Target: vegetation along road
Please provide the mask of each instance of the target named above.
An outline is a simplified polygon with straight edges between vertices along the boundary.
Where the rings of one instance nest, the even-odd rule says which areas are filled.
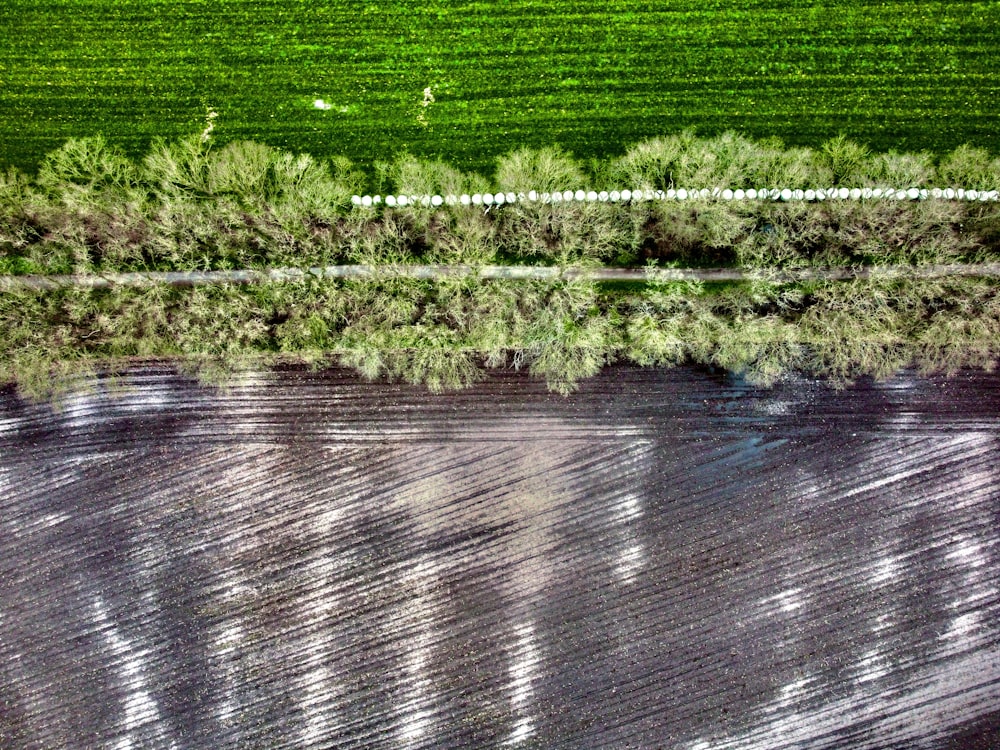
[[[278,360],[346,364],[370,378],[389,375],[438,389],[471,385],[492,368],[525,367],[564,394],[615,360],[664,366],[694,361],[745,374],[754,383],[772,383],[794,370],[806,371],[842,382],[863,374],[885,376],[911,364],[928,371],[994,366],[1000,349],[1000,290],[987,271],[1000,260],[1000,210],[996,201],[879,199],[794,201],[659,200],[635,202],[512,203],[491,211],[471,205],[360,208],[350,201],[364,179],[350,164],[296,155],[248,141],[220,146],[196,136],[155,146],[140,160],[129,160],[100,138],[71,140],[46,157],[33,178],[12,170],[0,179],[0,271],[7,276],[0,299],[0,382],[17,381],[23,392],[46,396],[77,373],[138,358],[181,358],[208,381]],[[699,188],[941,188],[996,189],[1000,161],[986,151],[962,146],[936,159],[927,154],[871,153],[840,137],[816,149],[785,149],[728,134],[703,140],[686,133],[637,144],[591,173],[558,149],[519,149],[498,160],[491,180],[435,161],[401,157],[385,173],[400,195],[459,194],[493,189],[517,193],[630,185],[640,189]],[[397,272],[365,278],[323,279],[304,273],[309,268],[348,265],[383,269],[417,265],[512,266],[570,270],[659,269],[646,284],[548,275],[542,279],[402,278]],[[30,289],[26,279],[50,275],[115,278],[120,273],[274,272],[282,267],[298,270],[295,279],[245,286]],[[902,267],[904,272],[838,281],[815,275],[822,267]],[[735,279],[677,278],[678,269],[724,267]],[[928,276],[933,267],[971,267],[973,276]],[[789,279],[780,275],[805,270],[813,275]]]

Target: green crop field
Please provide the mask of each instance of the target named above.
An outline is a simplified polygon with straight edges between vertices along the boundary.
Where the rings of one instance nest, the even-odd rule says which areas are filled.
[[[437,156],[459,168],[492,173],[492,159],[519,146],[561,145],[584,159],[616,154],[640,139],[692,127],[706,136],[730,129],[756,137],[777,136],[794,145],[814,145],[841,132],[874,150],[945,151],[965,142],[1000,152],[998,115],[1000,3],[992,2],[903,2],[768,0],[719,1],[543,0],[330,2],[201,0],[7,0],[0,4],[0,163],[33,170],[42,156],[71,137],[99,134],[134,155],[144,152],[153,136],[175,137],[203,130],[209,110],[217,112],[214,134],[221,143],[243,137],[322,157],[344,154],[362,166],[405,150],[420,156]]]

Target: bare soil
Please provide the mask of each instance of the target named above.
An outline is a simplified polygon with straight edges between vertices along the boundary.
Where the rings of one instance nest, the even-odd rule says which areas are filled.
[[[525,375],[498,372],[470,391],[431,397],[423,388],[360,382],[350,372],[285,370],[248,378],[226,393],[202,389],[164,367],[134,370],[125,394],[79,393],[57,413],[0,390],[0,741],[3,747],[439,747],[663,747],[700,748],[883,747],[986,748],[996,739],[1000,684],[1000,445],[1000,376],[968,372],[949,380],[905,377],[837,392],[805,379],[764,391],[704,370],[610,368],[564,399]]]

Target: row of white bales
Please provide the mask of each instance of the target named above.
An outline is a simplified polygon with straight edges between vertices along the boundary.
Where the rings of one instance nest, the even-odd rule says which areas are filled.
[[[452,195],[376,195],[352,196],[352,203],[357,206],[372,207],[383,204],[390,207],[414,205],[426,206],[459,205],[491,206],[524,202],[558,203],[567,202],[630,202],[660,200],[682,200],[715,198],[728,201],[735,200],[815,201],[832,200],[890,199],[895,200],[954,199],[972,201],[1000,201],[1000,190],[983,191],[947,188],[912,188],[906,189],[884,188],[840,188],[821,189],[708,189],[628,190],[597,191],[571,190],[548,192],[530,191],[526,193],[501,192]]]

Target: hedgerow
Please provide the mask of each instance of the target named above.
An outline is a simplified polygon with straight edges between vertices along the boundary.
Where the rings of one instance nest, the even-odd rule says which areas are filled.
[[[795,372],[824,377],[836,386],[864,375],[884,377],[907,365],[929,372],[952,372],[968,367],[992,368],[1000,355],[1000,290],[995,282],[979,278],[910,280],[876,277],[872,279],[787,285],[758,281],[733,284],[715,292],[690,282],[654,282],[641,290],[609,292],[590,281],[426,280],[394,278],[363,280],[308,280],[247,286],[168,287],[6,292],[0,296],[0,382],[17,382],[25,394],[47,398],[68,384],[72,375],[151,358],[176,360],[207,382],[223,382],[237,372],[280,362],[354,367],[364,378],[394,378],[440,390],[468,386],[495,368],[526,369],[563,394],[610,362],[664,367],[687,363],[709,364],[742,374],[751,382],[767,385]]]
[[[0,178],[0,273],[91,273],[150,270],[198,270],[323,265],[353,262],[377,264],[428,262],[646,265],[733,265],[774,267],[831,264],[970,261],[996,254],[1000,245],[1000,204],[966,201],[832,200],[788,203],[774,200],[726,201],[698,197],[680,201],[517,203],[493,207],[469,205],[357,207],[350,199],[369,178],[344,159],[320,160],[244,140],[218,147],[209,139],[193,136],[173,143],[155,142],[143,160],[132,162],[99,137],[71,140],[47,156],[34,178],[9,169]],[[411,196],[492,191],[514,193],[618,189],[743,189],[867,187],[902,189],[927,186],[996,189],[1000,184],[1000,159],[966,145],[935,161],[927,154],[874,154],[840,136],[816,150],[783,147],[776,139],[758,142],[730,133],[708,139],[686,132],[637,144],[616,160],[587,166],[560,149],[519,149],[500,159],[492,178],[467,174],[445,164],[405,155],[380,167],[384,189]]]
[[[871,279],[782,285],[760,280],[714,288],[693,282],[653,281],[641,288],[609,290],[589,281],[373,278],[360,280],[305,279],[260,285],[3,291],[0,302],[0,382],[16,382],[28,395],[52,395],[75,374],[149,358],[170,358],[207,381],[223,381],[236,372],[281,361],[351,366],[367,378],[389,377],[440,389],[468,386],[494,367],[524,368],[564,394],[611,361],[663,366],[695,361],[742,373],[752,382],[770,384],[792,372],[810,373],[840,384],[862,375],[885,376],[906,365],[947,373],[963,367],[993,367],[1000,347],[1000,294],[988,279],[901,279],[876,276]],[[70,141],[47,158],[33,179],[11,169],[0,176],[0,272],[9,274],[228,269],[365,263],[379,268],[418,263],[672,266],[727,265],[760,271],[819,266],[918,265],[995,260],[1000,246],[1000,211],[995,203],[963,201],[833,200],[818,202],[747,201],[531,202],[491,207],[468,205],[355,207],[350,198],[367,178],[344,159],[326,162],[245,141],[218,147],[194,137],[175,143],[157,143],[142,161],[133,163],[99,138]],[[873,154],[841,137],[816,150],[783,149],[779,141],[754,142],[731,134],[702,140],[687,132],[638,144],[613,163],[585,166],[560,149],[519,150],[500,160],[492,180],[407,156],[381,168],[385,188],[422,195],[432,191],[602,189],[626,182],[637,189],[820,186],[974,186],[985,191],[1000,185],[1000,159],[966,146],[935,161],[925,154]]]

